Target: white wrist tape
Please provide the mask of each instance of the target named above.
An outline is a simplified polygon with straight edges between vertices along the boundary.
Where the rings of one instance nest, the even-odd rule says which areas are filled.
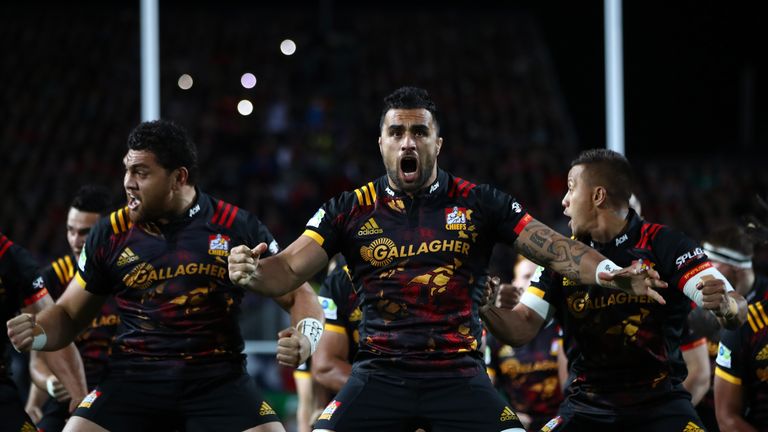
[[[33,334],[36,333],[33,338],[33,342],[31,348],[33,350],[42,350],[45,346],[47,341],[47,337],[45,332],[43,328],[39,324],[35,324],[35,330],[33,330]],[[37,332],[39,328],[39,333]]]
[[[600,273],[603,272],[609,273],[620,269],[622,268],[614,263],[609,259],[605,259],[599,263],[596,268],[595,272],[595,276],[596,284],[603,287],[609,286],[608,284],[604,284],[601,280],[599,276]]]
[[[47,391],[50,396],[55,398],[55,394],[54,381],[55,377],[53,376],[49,376],[46,380],[46,385]]]
[[[296,329],[303,334],[307,336],[310,342],[310,355],[314,354],[316,350],[323,332],[323,324],[315,318],[308,317],[299,321],[296,326]]]

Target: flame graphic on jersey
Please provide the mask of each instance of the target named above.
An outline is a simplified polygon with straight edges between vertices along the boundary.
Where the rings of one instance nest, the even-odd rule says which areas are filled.
[[[623,320],[621,323],[611,327],[606,330],[606,334],[613,335],[623,334],[629,342],[633,343],[637,341],[637,334],[643,322],[650,312],[649,309],[641,308],[641,314],[632,315]]]
[[[442,294],[446,291],[446,287],[451,278],[454,274],[455,270],[459,268],[463,263],[459,260],[454,258],[454,264],[447,266],[440,266],[426,273],[411,279],[409,283],[416,283],[429,286],[430,288],[430,296],[433,296],[437,294]]]

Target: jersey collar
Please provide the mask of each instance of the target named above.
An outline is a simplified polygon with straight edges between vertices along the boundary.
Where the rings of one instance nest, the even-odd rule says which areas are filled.
[[[628,213],[625,219],[627,221],[623,230],[608,242],[602,243],[592,240],[589,241],[590,246],[598,250],[604,250],[614,248],[624,248],[628,244],[635,244],[638,240],[640,229],[643,223],[643,219],[631,208],[629,208]]]
[[[448,174],[440,168],[438,168],[436,179],[428,187],[421,189],[418,193],[413,196],[418,197],[427,197],[439,194],[446,189],[446,185],[448,184]],[[386,175],[380,178],[381,184],[387,196],[400,198],[407,197],[407,194],[401,191],[396,189],[389,184],[388,176]]]

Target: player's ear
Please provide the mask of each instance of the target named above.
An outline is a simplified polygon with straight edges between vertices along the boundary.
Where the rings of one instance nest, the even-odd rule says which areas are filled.
[[[437,143],[436,155],[439,155],[443,142],[443,138],[438,136]]]
[[[593,194],[592,198],[594,203],[596,207],[606,204],[608,198],[607,191],[603,186],[598,186],[593,189]]]
[[[172,172],[173,184],[174,188],[179,188],[182,186],[187,184],[189,179],[189,172],[186,167],[179,167]]]

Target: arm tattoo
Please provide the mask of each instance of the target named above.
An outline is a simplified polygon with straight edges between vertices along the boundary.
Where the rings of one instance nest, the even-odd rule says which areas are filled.
[[[589,247],[578,241],[567,238],[556,232],[540,222],[533,219],[524,229],[518,238],[516,244],[520,252],[526,257],[539,264],[552,269],[570,279],[576,281],[581,280],[581,271],[580,266],[583,256],[589,252]]]

